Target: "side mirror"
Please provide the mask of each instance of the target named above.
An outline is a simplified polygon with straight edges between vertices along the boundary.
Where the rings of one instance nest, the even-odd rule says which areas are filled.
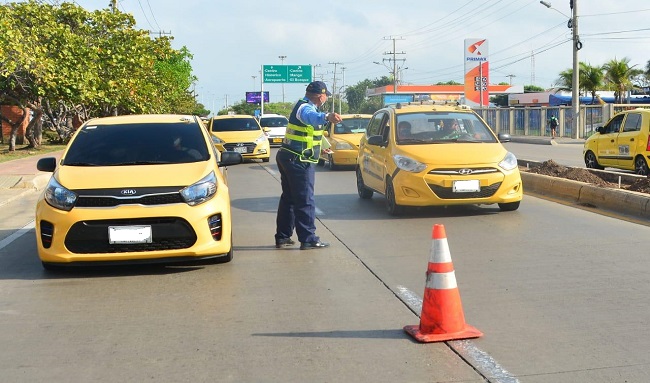
[[[602,126],[598,126],[596,129],[598,133],[603,134],[605,133],[605,128]]]
[[[323,136],[325,137],[329,137],[329,131],[325,130],[324,132],[323,130]]]
[[[383,136],[379,135],[376,135],[368,137],[367,142],[370,145],[378,146],[382,146],[385,144]]]
[[[241,153],[236,152],[232,151],[225,151],[220,153],[220,159],[218,163],[219,168],[220,167],[234,165],[239,164],[243,162],[243,158],[241,154]]]
[[[499,141],[502,142],[510,142],[511,140],[511,138],[510,134],[504,133],[499,133],[498,136]]]
[[[54,172],[56,165],[57,161],[56,158],[52,157],[46,157],[38,160],[37,165],[37,170],[41,171],[50,172]]]

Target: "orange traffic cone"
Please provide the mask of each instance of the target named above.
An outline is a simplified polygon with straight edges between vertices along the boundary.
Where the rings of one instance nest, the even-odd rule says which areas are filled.
[[[404,330],[420,342],[434,342],[481,337],[483,333],[477,329],[465,323],[464,315],[448,245],[444,225],[436,223],[433,227],[433,236],[431,252],[427,270],[427,276],[419,327],[415,325],[404,326]]]

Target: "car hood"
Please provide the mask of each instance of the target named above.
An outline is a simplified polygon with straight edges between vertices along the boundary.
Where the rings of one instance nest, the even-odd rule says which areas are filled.
[[[213,159],[207,161],[178,164],[150,165],[85,167],[73,166],[62,166],[57,169],[55,176],[59,183],[69,189],[75,190],[80,189],[95,189],[129,187],[184,186],[190,185],[200,180],[212,170],[218,171]]]
[[[264,133],[260,130],[255,130],[253,131],[245,131],[223,132],[212,132],[210,133],[218,137],[222,140],[226,142],[253,142]]]
[[[358,148],[360,143],[361,138],[363,137],[365,133],[357,133],[353,134],[350,134],[336,135],[330,139],[333,140],[331,141],[347,142]]]
[[[396,153],[406,156],[423,163],[432,165],[455,166],[462,166],[484,164],[496,164],[503,160],[508,151],[499,143],[454,143],[452,144],[403,145],[401,145]]]

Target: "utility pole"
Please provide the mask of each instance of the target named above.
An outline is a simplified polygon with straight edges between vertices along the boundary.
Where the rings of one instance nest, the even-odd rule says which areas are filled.
[[[341,67],[342,73],[342,82],[341,91],[339,91],[339,114],[342,114],[342,99],[341,92],[345,87],[345,69],[348,69],[345,67]]]
[[[329,62],[330,65],[334,65],[334,70],[333,81],[332,90],[334,90],[333,96],[334,96],[335,96],[336,90],[336,66],[342,64],[344,64],[340,62]],[[332,98],[331,107],[331,112],[334,113],[335,111],[335,101],[334,97]]]
[[[580,106],[579,83],[579,63],[578,52],[582,47],[578,32],[578,11],[577,4],[578,0],[571,0],[570,3],[572,11],[572,16],[573,52],[572,100],[573,120],[573,138],[579,138],[580,120]]]
[[[396,55],[399,54],[405,54],[405,52],[396,52],[396,40],[404,40],[403,36],[398,38],[396,37],[385,37],[384,40],[392,40],[393,42],[393,51],[391,52],[386,52],[383,54],[392,54],[393,56],[392,60],[393,62],[393,70],[392,70],[394,86],[393,84],[393,93],[397,93],[397,62]],[[404,63],[405,59],[399,59]]]
[[[117,8],[117,0],[111,0],[109,6],[112,10],[113,13],[116,13],[118,11]]]
[[[284,83],[282,83],[282,101],[284,104],[285,100],[285,96]],[[279,56],[278,56],[281,60],[282,65],[284,65],[284,59],[288,57],[285,55],[281,55]]]
[[[512,78],[515,77],[516,77],[516,75],[510,74],[505,77],[509,77],[509,84],[512,85]]]

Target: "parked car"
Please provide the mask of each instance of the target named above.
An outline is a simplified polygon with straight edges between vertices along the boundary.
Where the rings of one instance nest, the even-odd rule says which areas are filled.
[[[517,210],[523,197],[523,187],[515,155],[507,151],[486,123],[470,107],[422,102],[415,104],[402,104],[390,105],[375,112],[360,143],[356,172],[358,193],[361,199],[370,199],[375,192],[385,196],[387,209],[390,214],[400,214],[407,207],[484,204],[497,204],[502,211]],[[504,135],[500,139],[507,140],[510,136]]]
[[[260,159],[264,162],[270,161],[270,145],[267,136],[261,127],[257,119],[249,115],[222,115],[211,118],[208,128],[212,135],[214,144],[220,152],[233,151],[240,153],[245,160]]]
[[[288,125],[288,119],[284,116],[276,114],[263,114],[260,118],[259,122],[261,126],[267,135],[269,141],[271,145],[276,146],[281,145],[286,133],[286,129]]]
[[[372,115],[368,114],[343,114],[341,123],[334,124],[327,122],[324,128],[324,137],[328,140],[330,147],[322,151],[319,165],[323,166],[326,162],[329,168],[333,170],[343,166],[353,167],[356,165],[360,140],[364,133]]]
[[[633,171],[640,175],[649,175],[648,158],[650,158],[650,109],[638,108],[617,113],[603,126],[597,128],[597,133],[593,134],[584,142],[583,157],[587,168],[602,169],[609,167]]]
[[[232,232],[229,190],[220,167],[242,163],[242,155],[235,152],[219,153],[213,145],[211,137],[198,117],[186,115],[133,115],[92,119],[78,129],[65,150],[59,163],[52,157],[40,159],[37,164],[38,171],[54,172],[36,205],[35,223],[38,255],[46,270],[66,266],[187,261],[212,258],[226,263],[233,258]]]

